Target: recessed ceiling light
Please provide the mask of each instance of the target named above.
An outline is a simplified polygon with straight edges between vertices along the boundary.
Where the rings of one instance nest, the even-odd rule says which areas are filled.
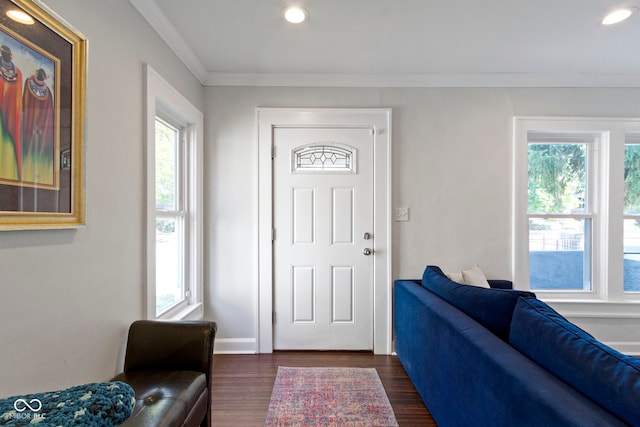
[[[301,23],[308,19],[309,14],[305,9],[299,6],[289,6],[283,9],[283,15],[285,20],[290,23],[297,24]]]
[[[17,22],[24,24],[30,25],[35,23],[34,19],[24,11],[16,9],[11,9],[6,12],[7,16],[11,19]]]
[[[634,6],[628,6],[626,7],[620,8],[613,11],[606,15],[602,22],[603,25],[610,25],[618,23],[623,21],[627,19],[638,11],[638,7]]]

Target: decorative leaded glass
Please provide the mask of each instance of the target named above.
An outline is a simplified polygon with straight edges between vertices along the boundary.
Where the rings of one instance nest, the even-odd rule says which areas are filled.
[[[334,143],[327,142],[308,145],[294,149],[292,158],[293,162],[292,168],[294,172],[355,172],[355,149],[351,147]]]

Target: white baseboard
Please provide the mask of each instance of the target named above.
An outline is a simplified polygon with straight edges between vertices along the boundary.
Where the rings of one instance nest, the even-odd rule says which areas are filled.
[[[256,338],[224,338],[220,339],[216,338],[214,344],[214,354],[256,354]]]
[[[214,354],[256,354],[256,338],[226,338],[218,339],[216,338],[214,346]],[[624,354],[636,356],[640,356],[640,342],[602,342],[605,344]],[[394,351],[391,355],[398,356]]]

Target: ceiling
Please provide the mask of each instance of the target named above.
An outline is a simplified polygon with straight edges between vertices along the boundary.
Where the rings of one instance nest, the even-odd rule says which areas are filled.
[[[615,26],[603,26],[600,22],[606,13],[616,7],[634,3],[616,0],[457,0],[245,0],[129,0],[204,85],[363,86],[543,86],[640,87],[640,13]],[[289,3],[303,5],[311,17],[303,24],[295,25],[284,22],[280,10]]]

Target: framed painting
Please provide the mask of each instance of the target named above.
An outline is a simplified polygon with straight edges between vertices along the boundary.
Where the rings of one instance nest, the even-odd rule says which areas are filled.
[[[0,230],[70,228],[81,226],[85,223],[84,188],[84,112],[85,106],[87,41],[81,34],[71,28],[40,3],[29,0],[0,0]]]

